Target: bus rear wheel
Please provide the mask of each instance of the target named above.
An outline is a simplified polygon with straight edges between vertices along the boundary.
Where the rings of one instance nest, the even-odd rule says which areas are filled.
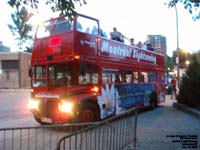
[[[150,97],[150,109],[152,110],[156,108],[157,106],[157,97],[155,92],[153,92]]]
[[[99,112],[97,106],[93,105],[95,104],[89,103],[85,103],[81,108],[79,115],[79,121],[82,122],[90,122],[99,121],[100,117]]]

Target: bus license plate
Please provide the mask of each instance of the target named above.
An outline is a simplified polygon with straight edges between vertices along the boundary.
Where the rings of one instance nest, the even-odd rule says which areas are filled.
[[[52,123],[52,119],[50,118],[43,117],[42,119],[41,117],[41,121],[47,123]]]

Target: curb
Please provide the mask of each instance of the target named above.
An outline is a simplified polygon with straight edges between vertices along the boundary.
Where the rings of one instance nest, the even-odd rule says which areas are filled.
[[[192,108],[190,108],[182,104],[178,103],[173,103],[173,106],[178,109],[182,111],[191,115],[192,116],[198,118],[196,119],[200,119],[200,111],[196,110]]]
[[[30,89],[0,89],[0,92],[30,92],[32,90]]]

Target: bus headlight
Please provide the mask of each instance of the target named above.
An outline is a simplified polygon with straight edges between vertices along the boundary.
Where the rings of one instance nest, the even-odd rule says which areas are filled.
[[[73,103],[72,102],[62,101],[61,101],[58,106],[59,108],[59,110],[60,112],[71,113],[73,112]]]
[[[34,109],[38,110],[39,106],[39,101],[37,100],[31,100],[33,99],[29,100],[28,105],[29,110],[30,109]]]

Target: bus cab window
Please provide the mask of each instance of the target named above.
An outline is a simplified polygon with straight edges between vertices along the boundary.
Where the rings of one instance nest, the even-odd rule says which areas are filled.
[[[70,86],[71,84],[71,72],[69,68],[69,64],[57,63],[59,64],[51,64],[49,67],[49,84],[55,86]]]
[[[80,63],[79,78],[79,84],[97,84],[98,82],[98,72],[97,65],[89,63],[83,62]]]

